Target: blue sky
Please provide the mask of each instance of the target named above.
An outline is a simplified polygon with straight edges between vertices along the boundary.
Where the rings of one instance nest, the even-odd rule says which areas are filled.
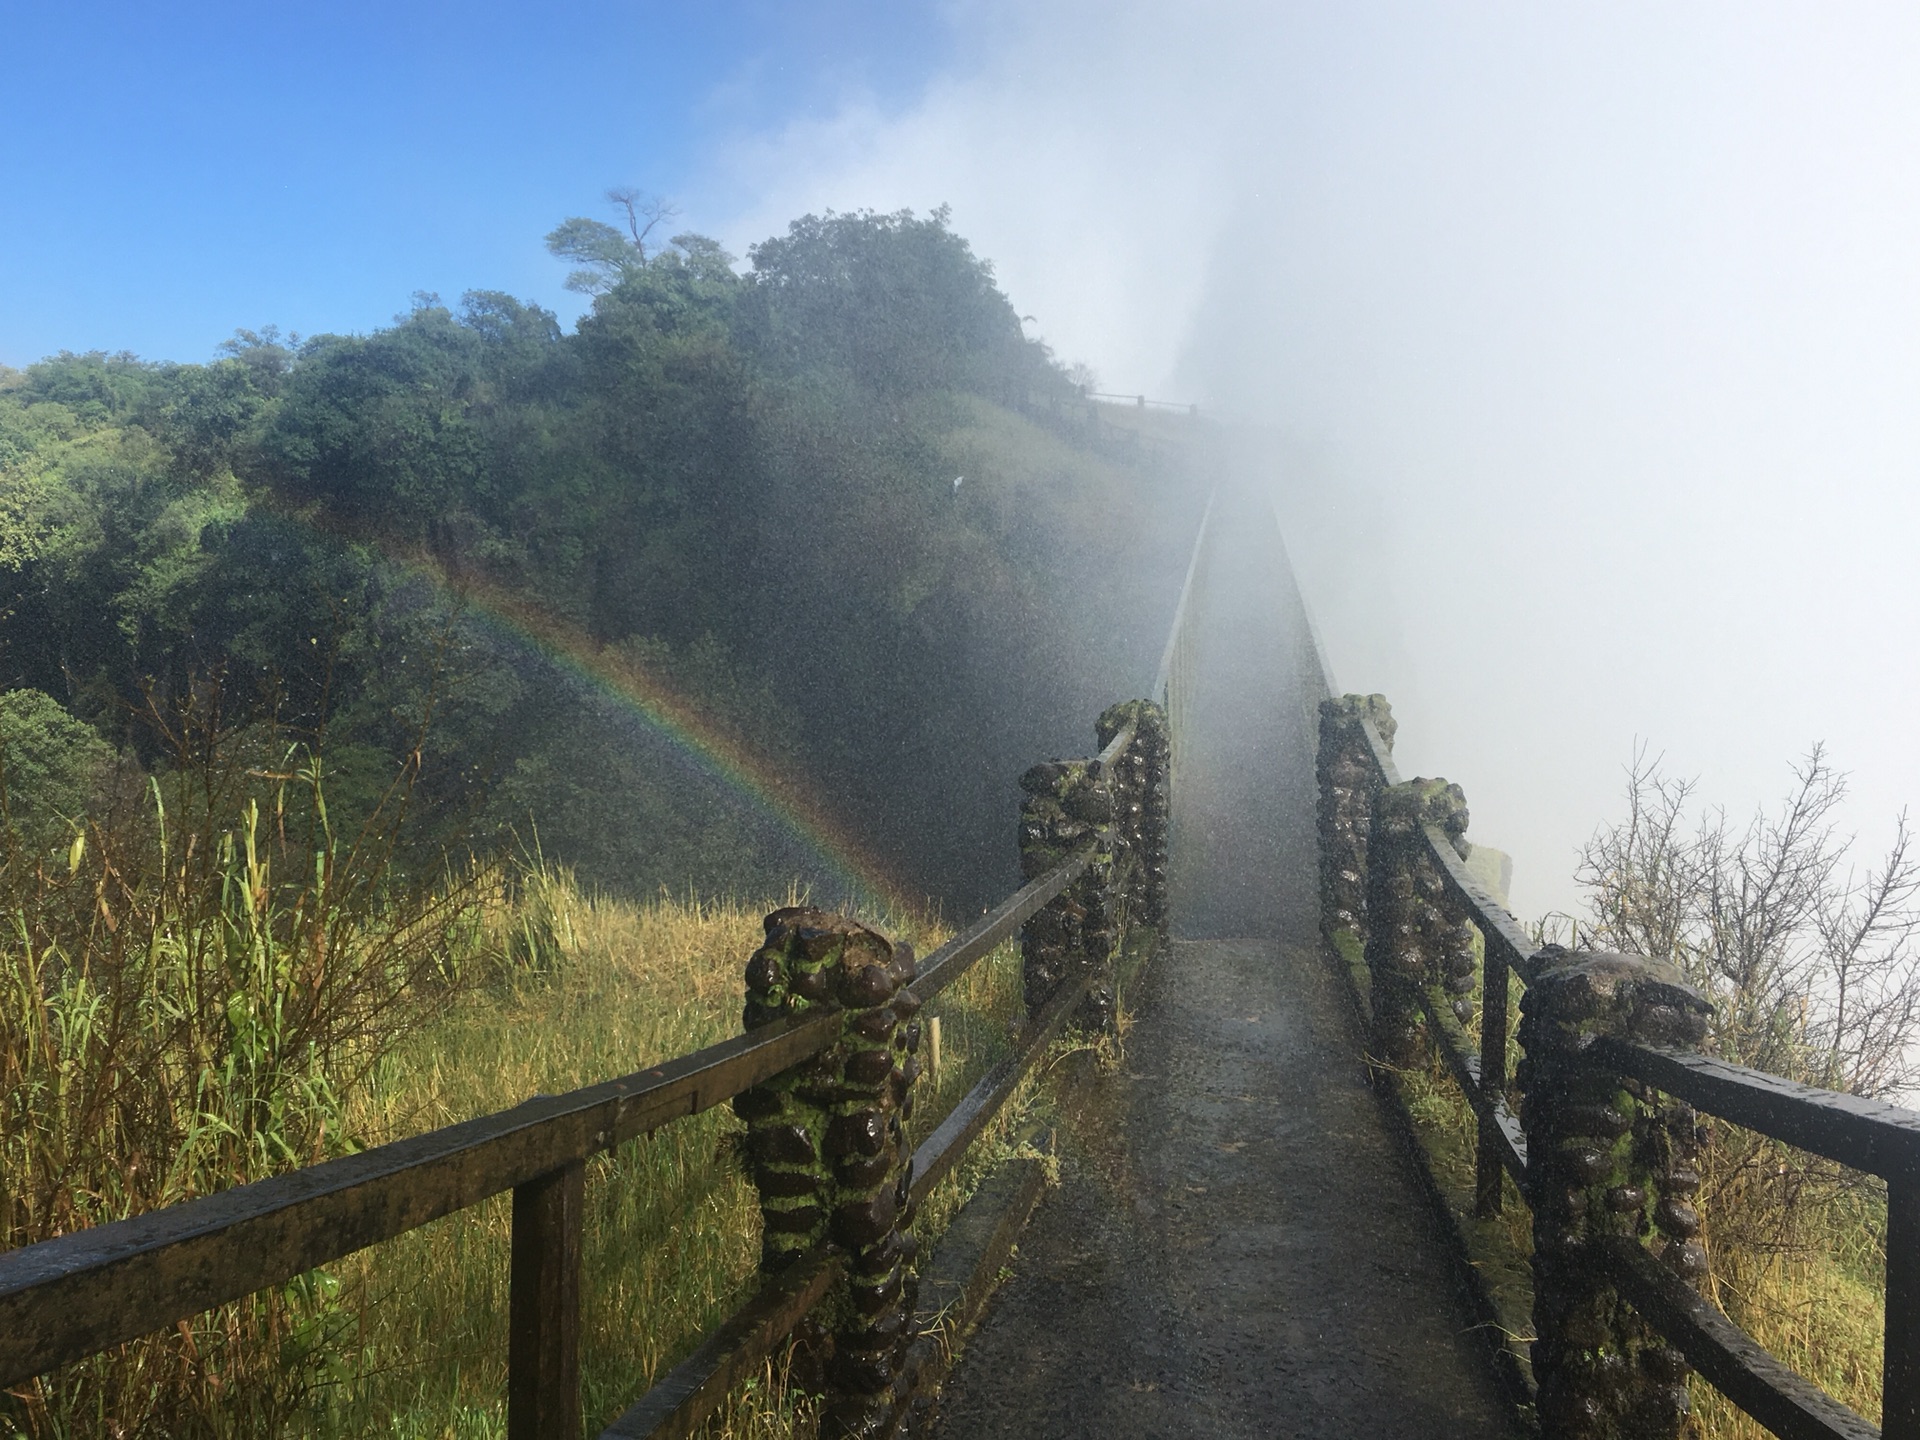
[[[1395,700],[1403,767],[1465,784],[1479,838],[1515,852],[1522,909],[1572,905],[1576,847],[1616,808],[1621,766],[1641,738],[1738,815],[1784,787],[1788,761],[1822,738],[1856,782],[1847,822],[1876,846],[1920,789],[1920,754],[1901,719],[1920,703],[1920,585],[1911,554],[1920,503],[1920,11],[1907,0],[1567,0],[969,0],[695,4],[98,5],[0,0],[0,361],[17,365],[64,347],[203,360],[238,326],[353,331],[387,324],[417,290],[499,289],[577,314],[541,237],[567,214],[598,214],[608,185],[633,184],[680,199],[685,223],[740,249],[808,210],[953,206],[954,222],[1064,361],[1087,360],[1110,389],[1184,401],[1273,426],[1272,480],[1343,682]]]
[[[906,103],[949,54],[951,35],[933,7],[850,0],[700,4],[607,0],[551,5],[406,1],[314,4],[0,2],[0,362],[17,366],[62,349],[127,349],[151,359],[205,360],[235,328],[275,324],[304,333],[368,330],[406,309],[414,290],[503,289],[571,314],[579,308],[541,239],[566,214],[602,214],[606,187],[626,183],[671,196],[711,192],[701,171],[716,148],[739,136],[779,129],[859,94],[883,109]],[[683,208],[680,225],[698,229],[704,217]]]

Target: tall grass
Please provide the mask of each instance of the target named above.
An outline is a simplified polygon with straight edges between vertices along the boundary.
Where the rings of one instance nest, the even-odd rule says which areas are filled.
[[[1857,1174],[1846,1183],[1814,1188],[1797,1182],[1788,1225],[1768,1236],[1742,1214],[1781,1214],[1773,1189],[1785,1177],[1755,1173],[1760,1167],[1721,1167],[1708,1173],[1712,1188],[1703,1184],[1701,1210],[1712,1271],[1703,1286],[1731,1319],[1783,1362],[1873,1422],[1881,1417],[1886,1206],[1883,1185]],[[1770,1434],[1697,1377],[1692,1384],[1695,1412],[1691,1434],[1716,1440],[1759,1440]],[[1759,1136],[1715,1121],[1715,1145],[1727,1153],[1756,1157],[1781,1148]]]
[[[761,940],[763,913],[795,896],[752,902],[662,898],[643,904],[582,893],[565,871],[542,864],[492,896],[486,927],[495,952],[516,958],[493,984],[464,997],[441,1021],[394,1051],[352,1107],[358,1129],[399,1136],[648,1066],[739,1032],[743,962]],[[757,1283],[759,1232],[756,1198],[737,1153],[738,1122],[725,1107],[675,1124],[596,1160],[589,1168],[582,1349],[584,1408],[593,1434],[695,1346]],[[341,1312],[352,1316],[353,1340],[301,1424],[305,1434],[488,1437],[503,1433],[510,1208],[502,1197],[334,1266]],[[1009,946],[942,995],[943,1066],[927,1084],[918,1123],[927,1127],[999,1051],[1020,989],[1017,957]],[[733,1401],[714,1429],[732,1437],[776,1437],[807,1430],[809,1402],[786,1393],[772,1371]],[[908,916],[871,917],[926,949],[942,938],[939,929]]]
[[[424,886],[397,883],[394,859],[414,775],[404,769],[355,834],[336,835],[325,807],[325,752],[269,722],[226,728],[211,687],[180,708],[150,716],[166,750],[153,776],[123,770],[119,795],[51,852],[0,824],[0,1245],[24,1245],[312,1162],[360,1143],[345,1106],[390,1047],[447,1001],[476,934],[471,877],[451,872]],[[300,1406],[328,1345],[321,1284],[304,1279],[31,1383],[0,1402],[0,1422],[31,1435],[252,1435],[271,1432]]]
[[[738,1032],[740,966],[757,941],[759,910],[746,905],[665,899],[643,907],[581,894],[563,870],[541,865],[492,888],[484,926],[489,950],[507,961],[489,984],[468,994],[436,1024],[395,1048],[348,1106],[356,1129],[370,1137],[397,1138],[629,1072]],[[583,1366],[586,1411],[603,1422],[742,1297],[759,1253],[753,1192],[730,1154],[731,1116],[717,1111],[672,1126],[590,1163],[585,1248]],[[301,1423],[308,1433],[331,1435],[483,1436],[503,1433],[510,1204],[503,1196],[334,1266],[339,1312],[352,1318],[352,1337]]]
[[[411,885],[394,847],[410,777],[403,776],[360,835],[335,837],[327,819],[324,757],[267,725],[230,733],[182,726],[177,762],[76,832],[62,854],[12,844],[1,854],[0,1057],[5,1245],[21,1245],[639,1069],[739,1032],[742,963],[760,941],[762,914],[798,894],[748,902],[662,897],[646,905],[587,893],[539,856],[518,866],[443,866]],[[1,1403],[0,1430],[34,1436],[491,1436],[503,1433],[510,1203],[503,1196],[295,1281],[32,1382]],[[737,1153],[738,1125],[725,1107],[621,1147],[590,1165],[585,1250],[584,1409],[596,1428],[630,1402],[753,1289],[759,1249],[756,1200]],[[1018,957],[1006,946],[939,998],[944,1063],[923,1082],[916,1127],[924,1132],[1005,1048],[1021,1007]],[[785,1393],[773,1366],[716,1420],[717,1434],[770,1438],[808,1429],[810,1401]],[[985,1161],[940,1187],[922,1230],[936,1234]],[[944,932],[912,915],[866,916],[926,952]]]

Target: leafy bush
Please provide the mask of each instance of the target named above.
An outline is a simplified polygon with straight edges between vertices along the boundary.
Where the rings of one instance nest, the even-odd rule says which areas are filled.
[[[73,718],[53,697],[32,688],[0,692],[0,814],[22,847],[35,855],[80,834],[86,814],[100,796],[112,757],[110,749],[92,728]]]

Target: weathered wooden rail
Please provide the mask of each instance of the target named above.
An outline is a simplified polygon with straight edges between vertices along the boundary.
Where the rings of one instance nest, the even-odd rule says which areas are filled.
[[[1128,394],[1087,390],[1083,392],[1086,399],[1113,404],[1124,404],[1143,411],[1151,409],[1185,414],[1189,416],[1198,416],[1199,404],[1191,402],[1172,402],[1150,398],[1142,394]]]
[[[1677,1435],[1688,1409],[1689,1366],[1770,1431],[1789,1440],[1920,1440],[1920,1112],[1787,1081],[1698,1053],[1709,1007],[1667,967],[1638,956],[1580,953],[1535,944],[1465,867],[1465,797],[1444,780],[1402,780],[1392,759],[1393,717],[1383,697],[1348,695],[1322,701],[1319,757],[1322,930],[1356,982],[1376,1076],[1391,1091],[1396,1071],[1439,1058],[1476,1116],[1476,1205],[1482,1217],[1499,1213],[1507,1174],[1531,1210],[1534,1338],[1530,1355],[1537,1417],[1544,1436],[1646,1440]],[[1693,1287],[1708,1269],[1695,1205],[1705,1113],[1886,1180],[1888,1195],[1883,1423],[1879,1429],[1778,1361]],[[1521,981],[1520,1065],[1508,1074],[1510,978]],[[1479,1045],[1466,1034],[1477,1013]]]
[[[779,946],[812,950],[817,986],[790,972],[786,1000],[769,1004],[770,985],[753,986],[748,1034],[641,1072],[143,1215],[0,1254],[0,1385],[11,1385],[298,1275],[506,1191],[512,1192],[508,1425],[515,1438],[579,1433],[578,1334],[585,1160],[664,1125],[733,1100],[753,1125],[770,1114],[760,1097],[812,1084],[836,1091],[804,1119],[781,1115],[803,1156],[760,1145],[754,1157],[768,1228],[767,1287],[605,1433],[618,1436],[685,1434],[827,1294],[850,1260],[890,1246],[894,1265],[913,1206],[952,1169],[1075,1011],[1099,988],[1130,923],[1163,924],[1164,896],[1143,883],[1164,848],[1164,822],[1129,838],[1110,812],[1137,805],[1164,820],[1166,736],[1157,705],[1122,706],[1097,759],[1050,765],[1031,787],[1085,811],[1100,797],[1110,813],[1093,824],[1071,822],[1056,855],[1057,823],[1025,846],[1049,861],[1027,884],[914,969],[910,953],[851,921],[804,910],[776,912],[749,974]],[[822,1189],[847,1204],[823,1177],[834,1156],[833,1124],[894,1090],[885,1121],[905,1109],[918,1071],[913,1013],[1036,918],[1065,915],[1077,926],[1072,946],[1029,939],[1047,973],[1030,969],[1028,993],[1036,1002],[1015,1050],[987,1073],[913,1153],[881,1167],[865,1190],[886,1196],[869,1236],[819,1202]],[[790,1175],[810,1173],[813,1216],[797,1228]],[[842,1419],[850,1434],[869,1410],[898,1408],[863,1389]],[[1091,902],[1114,922],[1096,934],[1083,923]],[[882,1031],[881,1044],[847,1047],[864,1030]]]
[[[1018,843],[1026,884],[917,965],[910,949],[849,918],[796,907],[767,916],[767,941],[746,963],[746,1034],[643,1071],[156,1211],[0,1254],[0,1388],[16,1385],[511,1191],[507,1428],[513,1440],[581,1434],[579,1346],[585,1165],[592,1156],[729,1101],[743,1120],[762,1219],[762,1287],[691,1354],[602,1432],[605,1437],[687,1436],[811,1314],[826,1311],[826,1434],[892,1435],[902,1423],[914,1387],[938,1376],[915,1322],[912,1223],[921,1200],[950,1173],[1069,1022],[1110,1023],[1115,962],[1130,942],[1164,940],[1171,748],[1163,704],[1143,699],[1116,705],[1099,718],[1097,756],[1036,766],[1024,776]],[[1013,936],[1021,935],[1028,1015],[1007,1053],[911,1151],[906,1138],[920,1066],[920,1009]],[[1178,672],[1205,526],[1204,518],[1153,694],[1164,701]]]

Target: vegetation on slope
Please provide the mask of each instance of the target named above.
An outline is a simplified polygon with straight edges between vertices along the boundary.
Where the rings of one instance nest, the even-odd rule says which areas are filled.
[[[975,901],[1011,883],[1015,776],[1038,755],[1083,748],[1089,718],[1143,681],[1189,535],[1193,496],[1134,451],[1101,454],[1066,382],[943,216],[808,216],[737,270],[710,240],[684,235],[658,251],[585,220],[555,232],[596,305],[571,335],[539,308],[481,291],[451,308],[426,295],[388,330],[307,340],[244,331],[208,366],[69,354],[0,378],[0,985],[0,1246],[22,1245],[657,1062],[737,1029],[739,969],[765,906],[666,895],[779,894],[796,871],[795,850],[752,799],[729,798],[605,686],[656,698],[723,756],[820,792],[923,892]],[[492,1435],[501,1428],[506,1208],[499,1202],[30,1384],[0,1402],[0,1428],[50,1435]],[[738,1301],[752,1283],[756,1222],[723,1111],[597,1160],[590,1186],[588,1411],[605,1420]],[[942,996],[947,1057],[918,1113],[929,1126],[1002,1047],[1020,987],[1007,951]],[[735,1434],[784,1434],[802,1412],[768,1388],[738,1399]],[[925,921],[891,913],[885,927],[931,943]],[[952,1183],[922,1213],[934,1228],[955,1204]]]
[[[1035,756],[1077,745],[1088,716],[1145,681],[1132,636],[1158,632],[1198,504],[1153,465],[1099,456],[1046,427],[1076,393],[942,214],[807,216],[754,250],[744,273],[710,240],[686,234],[655,250],[586,219],[556,232],[599,294],[570,335],[549,312],[495,292],[471,291],[454,307],[424,294],[392,327],[361,336],[240,332],[211,365],[160,365],[121,355],[63,355],[0,379],[0,687],[37,691],[146,766],[158,756],[128,713],[221,672],[229,701],[328,735],[339,807],[363,809],[406,755],[430,686],[434,718],[415,789],[425,849],[538,824],[543,844],[595,883],[642,894],[660,885],[774,883],[795,861],[673,764],[672,743],[529,648],[460,591],[510,595],[590,654],[615,648],[710,729],[817,793],[843,824],[858,823],[907,891],[979,904],[1006,880],[1012,776]],[[35,705],[12,720],[55,749],[67,721]],[[1007,776],[1004,796],[980,793],[986,756]]]
[[[391,855],[392,817],[375,814],[359,835],[332,832],[320,763],[295,740],[279,753],[255,730],[197,736],[206,758],[177,767],[130,807],[89,822],[56,864],[15,842],[0,852],[0,901],[16,920],[0,950],[1,1243],[16,1246],[648,1067],[738,1032],[742,966],[767,910],[797,898],[626,900],[592,893],[542,856],[409,876]],[[503,1433],[509,1204],[505,1197],[32,1383],[0,1401],[0,1433],[195,1436],[315,1435],[490,1436]],[[604,1424],[751,1292],[758,1258],[756,1202],[736,1145],[739,1125],[724,1107],[624,1146],[589,1166],[584,1354],[587,1413]],[[943,1062],[926,1080],[916,1126],[927,1131],[1005,1047],[1022,1002],[1018,956],[1006,946],[939,998]],[[785,1436],[806,1414],[769,1378],[733,1400],[724,1433]],[[921,1232],[933,1236],[997,1149],[990,1143],[926,1206]],[[866,917],[929,951],[945,934],[909,914]]]

